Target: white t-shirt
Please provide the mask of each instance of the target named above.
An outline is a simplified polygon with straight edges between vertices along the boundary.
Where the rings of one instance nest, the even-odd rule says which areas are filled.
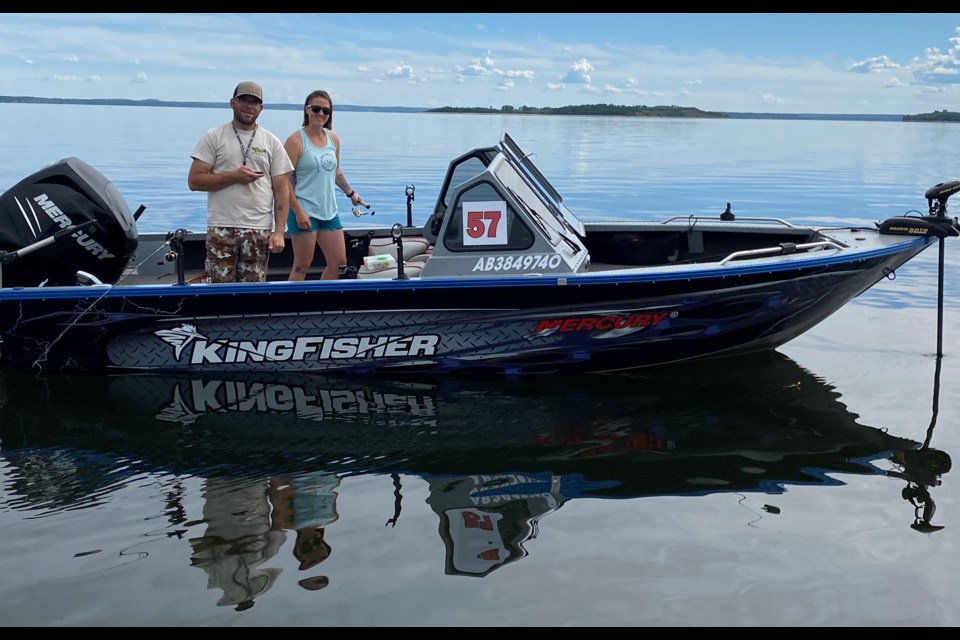
[[[249,184],[234,184],[219,190],[208,192],[207,224],[211,227],[232,227],[273,230],[274,222],[272,177],[292,172],[294,168],[281,142],[275,135],[259,125],[253,131],[235,130],[231,121],[207,131],[201,138],[192,152],[191,157],[212,166],[214,174],[236,170],[244,164],[244,153],[246,149],[246,164],[255,170],[264,172],[265,176]]]

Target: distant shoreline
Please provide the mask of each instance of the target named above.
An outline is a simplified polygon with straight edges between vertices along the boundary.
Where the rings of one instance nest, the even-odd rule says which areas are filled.
[[[193,108],[210,108],[227,109],[229,101],[215,102],[183,101],[165,101],[153,99],[136,100],[128,99],[87,99],[65,98],[47,98],[24,96],[0,96],[0,103],[89,105],[102,106],[168,107]],[[345,111],[372,112],[398,112],[402,113],[425,112],[426,108],[392,106],[393,107],[383,107],[352,105],[342,105],[336,105],[336,110]],[[303,110],[303,104],[266,103],[265,108],[275,110]]]
[[[831,114],[797,113],[731,112],[713,112],[724,118],[735,119],[827,120],[844,121],[948,122],[960,122],[960,114],[944,110],[926,114],[909,115],[895,114]],[[226,108],[228,101],[218,102],[181,101],[115,99],[48,98],[25,96],[0,96],[0,103],[123,106],[201,108]],[[486,108],[454,108],[450,107],[436,108],[389,106],[385,107],[341,104],[336,107],[339,111],[358,112],[420,113],[495,114],[512,115],[525,113],[521,110],[509,111]],[[302,104],[268,103],[264,107],[273,110],[301,110]],[[696,118],[698,110],[690,108],[686,115],[679,110],[688,109],[677,107],[679,113],[674,117]],[[557,109],[536,109],[539,113],[559,112],[562,116],[565,111],[577,107],[565,107]]]

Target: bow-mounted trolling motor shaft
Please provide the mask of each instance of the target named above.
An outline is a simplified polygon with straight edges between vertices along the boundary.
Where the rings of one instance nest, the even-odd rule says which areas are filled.
[[[947,215],[947,200],[960,190],[960,181],[949,181],[936,184],[924,193],[928,203],[928,216],[898,216],[876,224],[880,234],[918,236],[939,238],[938,257],[938,301],[937,358],[942,357],[943,311],[945,260],[944,240],[948,237],[960,237],[960,226],[956,217],[952,218]]]
[[[947,202],[949,198],[960,190],[960,181],[950,181],[937,184],[926,191],[925,196],[928,202],[928,215],[922,216],[899,216],[891,218],[877,224],[878,229],[881,234],[922,236],[942,238],[960,236],[960,226],[956,217],[952,218],[947,215]]]

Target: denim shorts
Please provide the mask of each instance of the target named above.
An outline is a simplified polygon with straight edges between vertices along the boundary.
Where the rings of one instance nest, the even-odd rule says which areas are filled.
[[[292,208],[288,211],[287,226],[287,230],[292,236],[301,233],[308,233],[320,231],[332,231],[342,229],[342,224],[338,215],[329,220],[320,220],[310,216],[311,226],[307,229],[302,229],[297,225],[296,216]]]

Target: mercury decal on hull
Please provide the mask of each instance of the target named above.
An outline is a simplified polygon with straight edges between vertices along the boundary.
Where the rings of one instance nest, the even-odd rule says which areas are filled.
[[[631,332],[656,326],[667,317],[676,317],[676,312],[655,312],[624,315],[580,316],[553,318],[540,320],[533,333],[540,334],[550,334],[556,332],[602,331]]]
[[[436,355],[441,336],[432,335],[394,336],[390,335],[326,337],[322,336],[300,336],[295,338],[260,340],[248,340],[210,339],[197,331],[194,325],[184,323],[174,329],[157,330],[154,334],[173,347],[175,357],[179,362],[186,352],[189,364],[229,364],[245,362],[276,362],[370,358],[417,357]]]

